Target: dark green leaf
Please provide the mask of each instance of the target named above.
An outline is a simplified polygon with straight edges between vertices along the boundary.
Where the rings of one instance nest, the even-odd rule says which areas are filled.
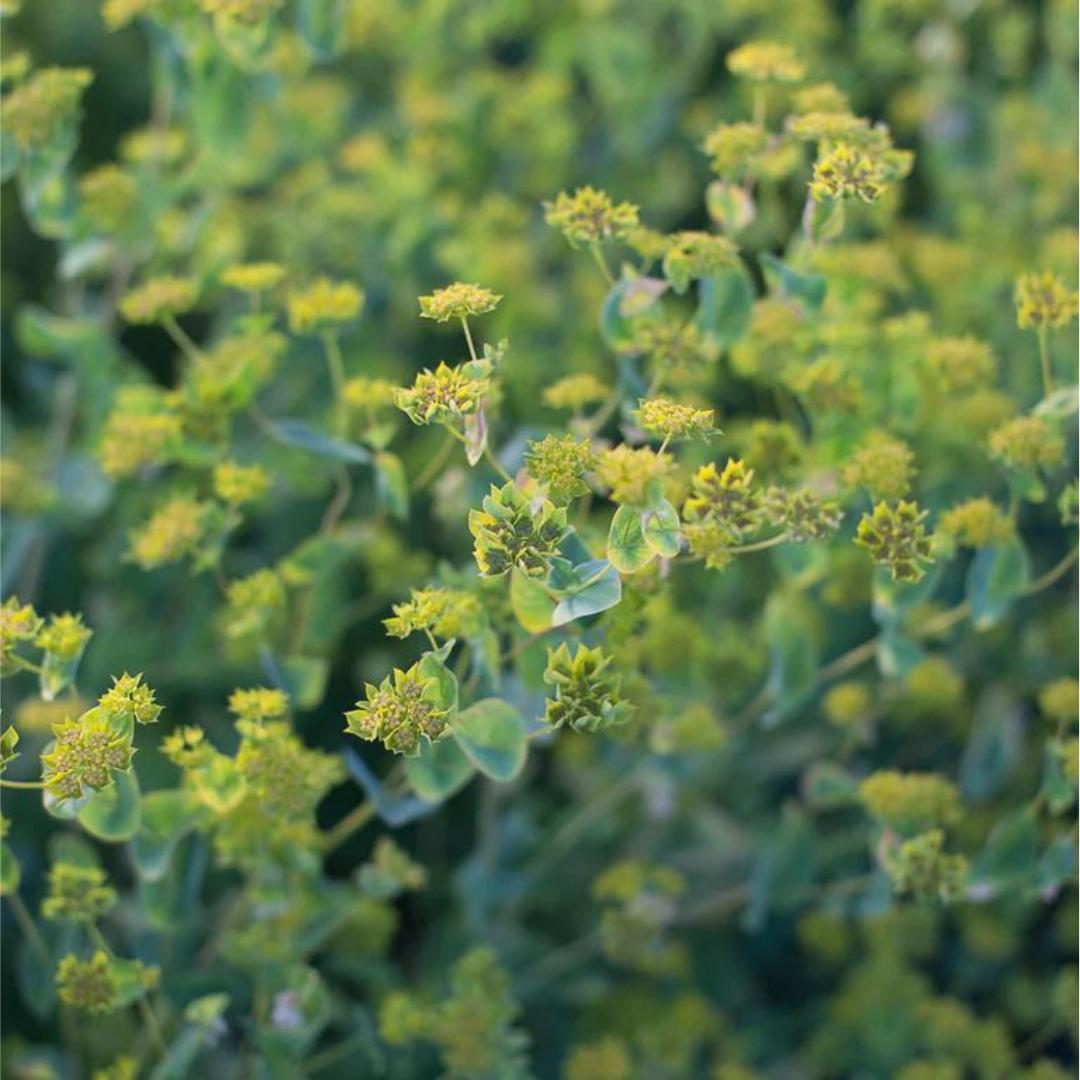
[[[991,628],[1005,615],[1013,601],[1021,595],[1031,580],[1031,564],[1025,545],[1018,535],[1003,543],[979,550],[972,561],[968,574],[966,594],[975,626],[981,630]]]

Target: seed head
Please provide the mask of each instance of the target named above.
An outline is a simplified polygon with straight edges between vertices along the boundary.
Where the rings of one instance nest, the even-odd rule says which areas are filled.
[[[882,502],[875,505],[873,512],[862,516],[857,529],[856,544],[868,551],[877,563],[889,569],[893,580],[911,582],[919,581],[925,573],[925,565],[932,563],[931,543],[924,526],[926,512],[919,510],[915,502],[901,500],[895,506]]]

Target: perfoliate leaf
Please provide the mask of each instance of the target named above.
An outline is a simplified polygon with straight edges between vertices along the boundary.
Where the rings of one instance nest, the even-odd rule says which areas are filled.
[[[519,773],[525,761],[527,749],[526,724],[519,711],[506,702],[495,698],[488,698],[480,701],[461,711],[452,725],[452,734],[473,765],[491,779],[506,783]]]
[[[648,564],[656,556],[645,540],[642,524],[642,511],[634,507],[623,505],[616,510],[611,523],[608,539],[608,560],[622,574],[633,574]]]

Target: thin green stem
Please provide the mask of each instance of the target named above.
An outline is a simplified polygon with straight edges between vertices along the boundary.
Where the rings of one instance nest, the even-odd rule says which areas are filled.
[[[467,318],[461,315],[460,320],[466,339],[470,355],[473,361],[478,361],[478,355],[476,350],[468,323]]]
[[[339,343],[336,335],[327,331],[322,337],[330,374],[333,394],[334,425],[335,433],[338,437],[343,439],[347,436],[348,422],[347,403],[344,396],[345,378],[344,366]]]
[[[1040,325],[1037,331],[1037,336],[1044,393],[1044,397],[1049,397],[1054,388],[1054,382],[1049,350],[1048,329],[1045,325]]]
[[[590,245],[590,250],[594,259],[606,281],[609,286],[615,285],[615,279],[611,271],[598,241],[593,240]]]
[[[485,444],[484,451],[484,457],[492,467],[500,476],[505,482],[512,482],[513,478],[497,459],[489,446]]]
[[[1025,596],[1037,593],[1054,584],[1067,573],[1070,568],[1076,563],[1080,552],[1080,548],[1073,548],[1053,567],[1038,578],[1031,582],[1024,592]]]
[[[47,970],[52,968],[52,958],[48,947],[38,928],[32,915],[17,891],[13,891],[4,895],[10,903],[16,919],[20,927],[45,962]]]
[[[172,314],[163,316],[162,323],[163,327],[188,361],[193,363],[199,360],[202,354],[200,348],[183,329]]]
[[[47,786],[44,781],[20,781],[0,778],[0,787],[4,787],[16,789],[39,790],[43,789]]]
[[[438,450],[434,453],[421,471],[414,479],[411,485],[411,489],[414,493],[423,491],[436,477],[452,452],[455,442],[452,433],[448,432]]]
[[[756,542],[744,545],[732,547],[727,549],[728,553],[736,555],[746,554],[763,550],[777,546],[785,542],[789,539],[789,533],[786,531],[769,538]]]
[[[356,832],[369,822],[375,814],[375,807],[373,803],[366,801],[359,805],[329,830],[323,834],[320,845],[321,852],[325,855],[333,851]]]

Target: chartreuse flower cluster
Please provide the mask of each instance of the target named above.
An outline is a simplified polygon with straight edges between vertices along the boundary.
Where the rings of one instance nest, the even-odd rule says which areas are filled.
[[[127,636],[164,699],[183,694],[185,722],[164,732],[161,761],[135,741],[140,725],[170,720],[142,675],[120,674],[93,705],[74,685],[92,634],[80,617],[6,600],[0,609],[0,668],[40,694],[16,700],[0,743],[4,789],[31,788],[60,824],[51,859],[14,860],[36,842],[39,814],[2,821],[0,884],[36,964],[48,957],[61,1003],[104,1018],[74,1038],[24,986],[42,1051],[4,1039],[13,1075],[403,1074],[517,1078],[532,1074],[518,1000],[574,1022],[542,1046],[535,1068],[577,1080],[696,1076],[748,1080],[796,1062],[814,1076],[1057,1076],[1039,1054],[1068,1055],[1076,974],[1054,972],[1074,946],[1078,690],[1059,601],[1076,567],[1072,381],[1054,388],[1075,315],[1074,161],[1044,134],[1058,115],[1026,87],[1058,64],[1058,9],[974,10],[924,26],[904,5],[857,0],[836,18],[815,6],[643,4],[626,26],[606,9],[531,19],[509,65],[499,19],[469,21],[470,62],[456,65],[441,5],[284,4],[283,0],[106,0],[104,26],[139,25],[117,49],[158,49],[149,125],[119,137],[117,160],[71,169],[88,70],[34,69],[27,51],[4,58],[5,176],[13,172],[22,213],[62,272],[47,292],[32,266],[11,328],[24,355],[0,477],[13,585],[51,598],[91,572],[96,606],[122,627],[91,647],[97,665]],[[778,942],[826,995],[811,1031],[762,998],[754,964],[736,963],[722,1016],[687,949],[690,925],[734,956],[766,956]],[[394,963],[402,895],[452,876],[453,893],[407,911],[415,964]],[[506,190],[554,194],[534,212],[583,257],[573,270]],[[927,147],[916,200],[899,197],[913,159],[862,100]],[[1017,345],[998,308],[1013,289],[1017,328],[1035,333],[1042,377],[1013,362]],[[124,874],[112,880],[76,833],[125,846]],[[978,116],[961,155],[940,152],[958,102]],[[490,782],[460,801],[449,846],[434,811],[480,772]],[[189,1002],[175,960],[194,949],[211,995]],[[963,1006],[964,972],[994,969],[1001,994]],[[362,700],[330,731],[323,701],[352,680]],[[474,339],[478,318],[514,321],[515,348]],[[358,69],[395,73],[358,113]],[[716,177],[702,194],[684,157],[692,137]],[[592,894],[599,913],[558,904],[555,879]],[[575,182],[582,162],[643,207]],[[120,954],[158,958],[171,1007],[154,1012],[158,972]],[[716,40],[732,41],[722,85],[706,74]],[[652,63],[667,40],[679,40],[685,64]],[[40,935],[19,894],[42,895]],[[493,950],[458,948],[481,926]],[[841,50],[843,89],[822,79]],[[429,322],[461,324],[455,347]],[[972,199],[971,160],[989,197]],[[1008,94],[970,74],[994,70]],[[448,981],[437,964],[462,954]],[[566,62],[587,41],[590,63]]]

